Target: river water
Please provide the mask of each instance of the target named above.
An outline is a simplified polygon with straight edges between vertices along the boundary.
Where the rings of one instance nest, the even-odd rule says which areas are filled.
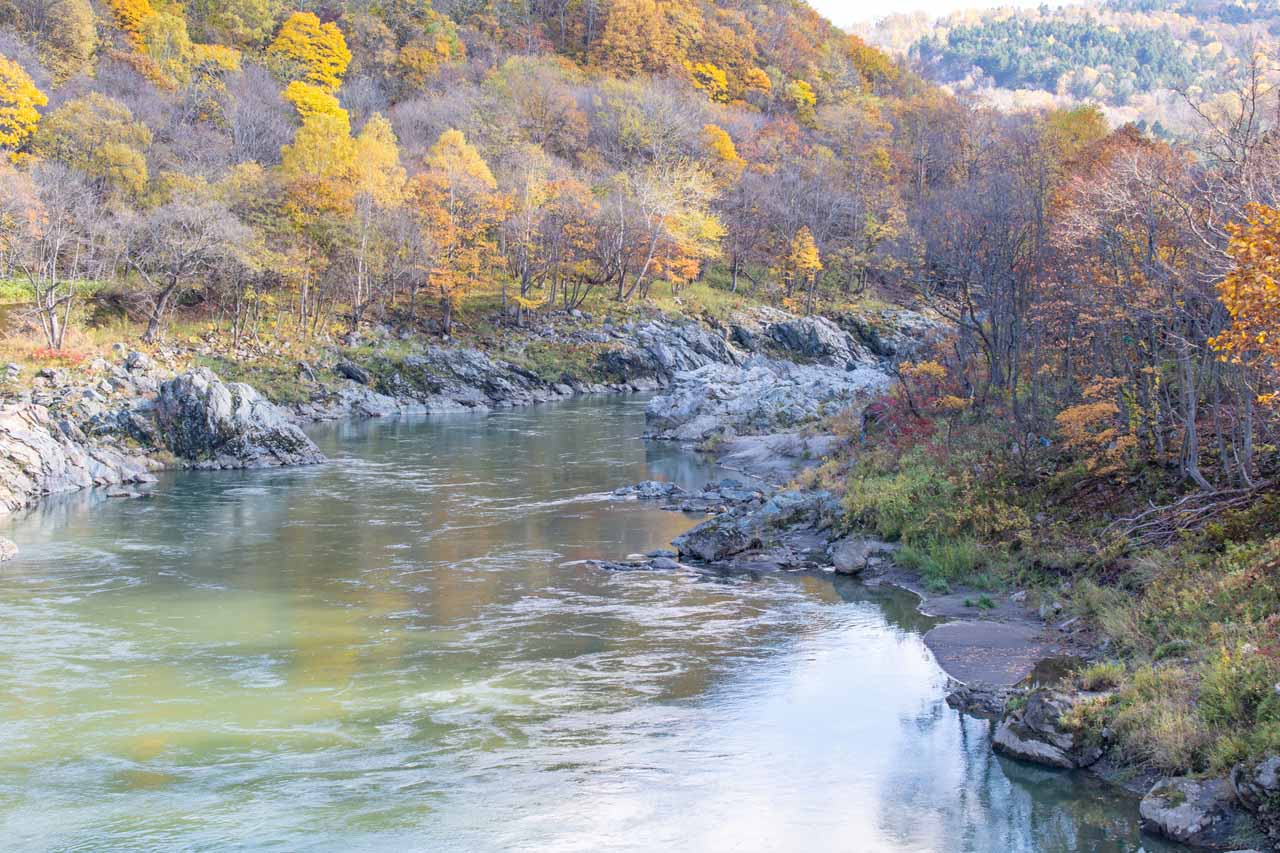
[[[920,639],[928,625],[907,593],[876,592],[834,576],[608,572],[575,561],[662,548],[694,519],[604,495],[612,487],[654,477],[694,486],[726,474],[673,446],[641,442],[643,398],[586,399],[505,413],[341,424],[314,431],[331,464],[306,469],[169,475],[149,500],[119,501],[88,494],[53,500],[0,528],[22,551],[0,569],[0,850],[557,851],[1104,851],[1169,849],[1138,838],[1135,802],[1077,776],[1019,766],[991,754],[986,723],[959,715],[943,703],[945,678]]]

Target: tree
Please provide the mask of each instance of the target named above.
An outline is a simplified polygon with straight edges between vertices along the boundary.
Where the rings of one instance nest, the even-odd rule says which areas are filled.
[[[157,339],[175,294],[199,280],[244,260],[243,252],[252,244],[253,233],[224,206],[212,201],[180,199],[158,207],[145,214],[130,212],[121,217],[126,261],[144,282],[143,295],[147,309],[147,327],[141,339],[150,344]]]
[[[0,0],[0,26],[11,26],[39,49],[44,65],[50,69],[56,82],[61,82],[75,75],[89,71],[97,42],[97,36],[93,11],[88,0]]]
[[[40,124],[33,140],[34,150],[43,156],[63,162],[85,174],[103,194],[117,193],[135,197],[141,193],[149,179],[145,153],[152,143],[152,134],[145,125],[134,120],[133,114],[123,103],[95,92],[91,93],[67,102],[48,114]]]
[[[592,54],[592,60],[595,65],[614,74],[625,77],[644,72],[656,72],[677,63],[675,41],[662,11],[654,0],[616,0],[611,5],[605,29]]]
[[[788,276],[787,295],[791,296],[796,286],[804,287],[808,295],[806,302],[806,312],[811,313],[813,306],[813,287],[817,274],[823,267],[820,256],[811,231],[807,226],[803,226],[791,240],[786,260]]]
[[[1231,228],[1232,238],[1228,249],[1236,265],[1218,286],[1218,295],[1231,317],[1231,326],[1212,339],[1212,345],[1230,359],[1257,372],[1263,387],[1260,400],[1271,405],[1280,400],[1280,211],[1261,205],[1252,205],[1248,220]]]
[[[332,92],[340,86],[342,78],[352,58],[341,30],[332,22],[321,24],[317,16],[309,12],[295,12],[284,23],[267,50],[267,57],[276,63],[286,78],[307,80]]]
[[[496,192],[496,180],[485,161],[459,130],[450,129],[444,132],[428,153],[424,163],[425,170],[416,177],[411,188],[415,203],[421,207],[429,240],[437,249],[436,261],[431,270],[430,283],[438,295],[445,334],[451,333],[454,310],[460,297],[472,287],[482,271],[489,263],[495,248],[490,232],[498,220],[505,202]]]
[[[12,153],[21,150],[35,132],[40,119],[39,108],[49,103],[47,96],[38,89],[28,74],[14,61],[0,54],[0,149],[7,149]]]
[[[61,349],[77,294],[77,283],[88,270],[93,257],[93,234],[97,221],[97,204],[92,192],[83,179],[60,164],[39,162],[27,171],[19,171],[11,165],[0,163],[0,268],[14,271],[31,287],[35,315],[47,345],[53,349]]]
[[[294,105],[300,119],[304,121],[313,116],[320,115],[328,115],[338,117],[349,126],[348,112],[342,108],[338,99],[328,89],[296,80],[289,83],[283,94],[283,98]]]

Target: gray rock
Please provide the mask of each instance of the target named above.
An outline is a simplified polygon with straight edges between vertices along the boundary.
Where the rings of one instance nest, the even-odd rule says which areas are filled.
[[[162,385],[153,410],[158,436],[175,455],[202,468],[246,468],[319,463],[325,459],[311,440],[274,405],[243,383],[224,383],[208,369],[202,368],[179,376]]]
[[[834,543],[828,551],[835,572],[843,574],[859,574],[867,568],[873,557],[891,555],[896,549],[896,545],[859,536],[849,536]]]
[[[337,364],[335,368],[335,372],[344,377],[361,385],[368,386],[372,380],[371,374],[363,368],[349,361],[342,361]]]
[[[1086,741],[1082,734],[1068,729],[1062,722],[1062,716],[1072,709],[1076,700],[1071,695],[1047,689],[1039,689],[1029,693],[1025,706],[1006,713],[993,735],[993,748],[999,753],[1028,762],[1069,769],[1086,767],[1096,762],[1102,755],[1101,748]]]
[[[1240,764],[1233,768],[1229,781],[1238,800],[1247,810],[1254,814],[1260,828],[1276,846],[1280,848],[1280,755],[1268,757],[1255,764]]]
[[[135,350],[128,353],[125,362],[126,368],[131,372],[147,373],[154,369],[154,364],[151,358],[144,353]]]
[[[996,718],[1002,714],[1012,689],[1006,686],[980,683],[959,685],[948,693],[945,700],[948,706],[972,716],[987,718]]]
[[[741,365],[717,363],[676,374],[670,392],[652,399],[645,410],[649,431],[655,437],[698,442],[715,435],[780,432],[815,421],[827,412],[833,413],[885,390],[892,384],[888,374],[876,368],[846,369],[822,365],[803,365],[754,355]]]
[[[46,407],[34,404],[21,404],[0,409],[0,508],[8,512],[21,508],[36,498],[61,492],[78,490],[93,485],[89,456],[82,447],[71,439],[53,423]]]
[[[641,499],[655,499],[670,498],[686,494],[686,490],[677,484],[663,481],[648,480],[632,485],[619,488],[612,493],[616,496],[634,496]]]
[[[845,367],[871,363],[872,359],[864,352],[856,341],[833,322],[822,317],[791,317],[770,324],[767,329],[768,336],[777,344],[803,358],[823,361],[834,366]]]
[[[1237,848],[1239,838],[1253,830],[1252,822],[1244,812],[1236,806],[1231,786],[1226,779],[1198,779],[1181,777],[1158,781],[1143,798],[1139,807],[1142,830],[1186,844],[1211,849],[1228,850]]]
[[[18,548],[15,543],[5,537],[0,537],[0,562],[6,562],[15,558],[18,554]]]
[[[760,537],[755,520],[740,513],[724,513],[698,525],[675,539],[672,543],[682,557],[689,557],[706,562],[716,562],[741,553],[759,545]]]
[[[115,486],[107,489],[105,493],[108,498],[136,499],[145,497],[144,493],[129,489],[122,486]]]

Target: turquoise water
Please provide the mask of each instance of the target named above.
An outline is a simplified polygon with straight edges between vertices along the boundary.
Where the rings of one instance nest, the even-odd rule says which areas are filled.
[[[616,486],[656,476],[694,486],[724,473],[673,446],[641,442],[643,399],[611,397],[495,414],[344,424],[315,431],[332,463],[308,469],[170,475],[143,501],[107,500],[94,493],[53,500],[0,527],[22,550],[0,575],[0,850],[559,851],[1114,851],[1139,849],[1134,802],[1077,777],[1016,765],[991,754],[986,723],[958,715],[943,703],[945,679],[920,639],[927,625],[906,593],[877,593],[833,576],[607,572],[576,561],[663,547],[694,519],[606,496]]]

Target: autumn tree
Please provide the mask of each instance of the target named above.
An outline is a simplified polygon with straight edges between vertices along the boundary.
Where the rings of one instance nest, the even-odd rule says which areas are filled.
[[[593,64],[625,78],[643,72],[656,72],[668,67],[675,58],[675,41],[667,21],[655,0],[616,0],[611,5],[603,34],[595,46],[592,56]]]
[[[102,193],[136,196],[142,192],[148,180],[146,152],[152,143],[152,134],[145,125],[134,120],[132,112],[123,103],[95,92],[62,104],[43,118],[33,140],[33,148],[40,155],[63,162],[85,174]]]
[[[1218,295],[1231,317],[1231,326],[1212,339],[1212,346],[1236,363],[1247,367],[1258,375],[1261,388],[1259,396],[1262,403],[1273,404],[1280,399],[1280,211],[1261,205],[1253,205],[1248,220],[1231,228],[1232,239],[1228,248],[1235,267],[1218,286]]]
[[[267,57],[273,61],[285,77],[291,79],[302,79],[332,92],[338,88],[352,57],[341,30],[332,22],[322,24],[317,16],[309,12],[295,12],[284,23],[267,49]]]
[[[88,0],[0,0],[0,27],[11,27],[23,36],[40,51],[42,62],[52,72],[55,82],[61,82],[73,76],[90,70],[97,43],[97,37],[93,10]]]
[[[21,279],[31,290],[34,316],[48,347],[61,350],[78,295],[78,283],[94,264],[93,237],[99,223],[98,206],[92,190],[80,176],[60,164],[38,163],[28,170],[21,171],[0,161],[0,268]]]
[[[15,62],[0,54],[0,149],[8,149],[11,157],[25,146],[35,131],[40,119],[39,108],[49,103],[47,96],[37,88],[29,75]]]
[[[122,215],[119,225],[127,262],[144,284],[140,291],[147,311],[147,324],[142,340],[149,343],[156,341],[175,295],[225,266],[242,261],[242,251],[253,242],[249,229],[219,203],[203,199],[178,199],[142,214],[130,211]]]
[[[425,158],[424,169],[414,180],[410,190],[423,212],[425,228],[439,253],[430,274],[430,284],[438,295],[444,332],[451,333],[455,308],[460,298],[473,287],[482,273],[490,265],[495,247],[491,232],[504,206],[504,201],[498,193],[496,180],[486,162],[460,131],[450,129],[442,133]]]
[[[786,257],[786,296],[791,299],[797,287],[802,288],[806,294],[806,312],[811,314],[813,306],[813,293],[817,274],[823,269],[820,255],[812,234],[808,226],[802,226],[791,241]]]

